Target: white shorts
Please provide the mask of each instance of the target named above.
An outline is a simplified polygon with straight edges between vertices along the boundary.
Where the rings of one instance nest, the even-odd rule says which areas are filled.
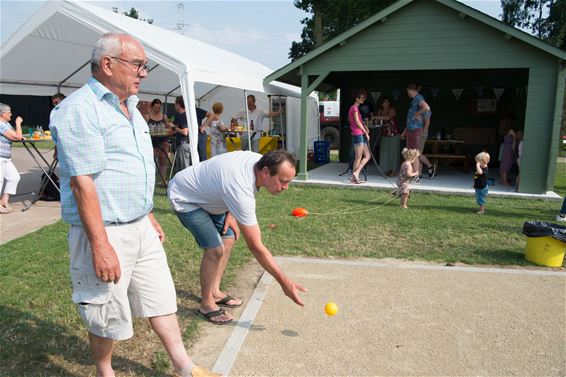
[[[72,298],[83,320],[91,333],[101,337],[117,340],[124,340],[133,336],[132,316],[147,318],[171,314],[177,312],[175,288],[162,244],[148,217],[146,216],[137,221],[127,224],[105,226],[108,238],[118,257],[121,269],[121,277],[118,284],[104,282],[97,278],[93,267],[91,247],[83,227],[73,226],[69,229],[70,269],[73,291]]]

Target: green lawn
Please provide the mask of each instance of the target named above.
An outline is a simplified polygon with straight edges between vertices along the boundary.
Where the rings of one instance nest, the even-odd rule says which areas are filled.
[[[292,186],[289,191],[274,198],[262,191],[258,198],[258,213],[265,243],[276,255],[301,255],[311,257],[368,258],[399,258],[425,261],[499,265],[530,265],[523,257],[525,238],[521,233],[523,222],[530,219],[552,220],[561,205],[555,201],[516,199],[489,197],[486,216],[475,215],[474,197],[415,193],[409,202],[410,210],[400,210],[397,199],[391,200],[387,191]],[[66,225],[60,222],[2,246],[0,256],[0,375],[28,376],[83,375],[93,372],[83,327],[71,302],[66,243]],[[201,320],[194,315],[199,292],[198,273],[201,252],[167,205],[164,189],[159,189],[155,198],[155,213],[166,231],[167,239],[165,246],[178,293],[180,319],[186,341],[198,333]],[[162,376],[168,369],[168,362],[157,340],[144,321],[135,321],[136,335],[133,341],[121,342],[116,350],[115,366],[123,376],[143,375]],[[228,270],[228,283],[232,281],[238,269],[252,258],[241,240],[236,246]],[[566,192],[566,165],[560,164],[557,170],[557,191]],[[293,207],[306,207],[312,214],[299,220],[288,215]]]
[[[55,146],[54,142],[51,140],[45,140],[47,141],[42,141],[36,144],[36,147],[40,150],[49,150],[54,148]],[[22,143],[20,142],[14,142],[11,147],[18,148],[22,148],[24,147]]]
[[[563,197],[566,196],[566,163],[557,163],[554,187],[554,191],[556,192]]]

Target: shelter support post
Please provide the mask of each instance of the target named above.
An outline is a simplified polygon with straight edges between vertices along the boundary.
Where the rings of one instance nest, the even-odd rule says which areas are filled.
[[[303,74],[301,78],[301,104],[300,127],[300,136],[299,157],[298,155],[299,163],[299,171],[297,175],[297,179],[306,181],[308,179],[307,166],[307,156],[308,152],[307,137],[307,114],[309,93],[308,92],[308,75]]]
[[[327,72],[320,75],[309,85],[309,75],[303,73],[301,76],[301,105],[300,128],[300,141],[299,154],[298,158],[300,162],[299,171],[297,175],[298,180],[308,180],[307,166],[308,144],[308,111],[309,105],[308,103],[310,94],[317,88],[328,75],[329,73]]]
[[[561,148],[559,137],[563,113],[564,99],[564,94],[566,83],[566,67],[559,63],[558,78],[556,81],[556,89],[552,133],[548,161],[549,159],[546,187],[547,191],[550,191],[554,189],[554,179],[556,171],[557,161],[556,157],[558,149]],[[518,192],[522,192],[520,186]]]
[[[281,111],[279,115],[280,123],[279,121],[280,127],[280,131],[282,139],[282,146],[285,151],[286,149],[286,125],[283,124],[283,115]],[[282,96],[280,95],[278,96],[279,104],[279,111],[283,110],[282,109]]]

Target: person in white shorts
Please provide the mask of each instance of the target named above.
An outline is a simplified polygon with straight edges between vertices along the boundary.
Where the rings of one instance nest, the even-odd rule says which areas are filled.
[[[140,42],[127,34],[109,33],[102,36],[94,47],[91,59],[92,76],[85,85],[70,95],[51,112],[50,126],[60,160],[62,218],[72,226],[69,231],[70,269],[72,284],[72,299],[88,329],[91,348],[98,376],[115,376],[111,363],[114,341],[127,339],[133,336],[132,316],[148,318],[151,326],[162,342],[173,364],[176,376],[218,376],[203,368],[195,366],[189,358],[183,343],[176,315],[176,292],[162,244],[166,235],[152,213],[155,170],[151,140],[147,124],[136,106],[140,83],[148,74],[147,58]]]
[[[215,324],[227,324],[234,318],[219,306],[234,307],[241,305],[242,301],[220,290],[222,276],[233,246],[241,230],[249,249],[264,269],[277,280],[288,297],[300,306],[304,305],[298,294],[299,291],[306,292],[305,288],[289,279],[278,266],[271,253],[263,243],[256,215],[256,203],[255,196],[263,186],[271,195],[276,195],[287,189],[289,184],[296,174],[294,156],[284,150],[275,150],[263,156],[254,152],[240,151],[223,154],[178,172],[168,185],[168,196],[172,207],[181,222],[193,235],[199,247],[204,250],[200,271],[202,298],[199,311],[207,320]]]
[[[17,185],[20,180],[20,175],[11,160],[12,142],[22,140],[22,130],[21,125],[24,119],[19,116],[15,120],[16,128],[14,129],[9,122],[11,119],[12,115],[10,106],[0,103],[0,192],[4,192],[0,198],[0,214],[5,214],[13,212],[13,210],[9,203],[9,196],[16,194]],[[5,186],[3,181],[6,181]]]

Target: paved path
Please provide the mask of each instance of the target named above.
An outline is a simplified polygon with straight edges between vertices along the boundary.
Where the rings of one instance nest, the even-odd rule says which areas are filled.
[[[17,194],[10,199],[10,203],[14,209],[13,213],[0,215],[0,244],[4,243],[39,229],[45,226],[53,223],[60,219],[60,203],[39,201],[27,211],[21,212],[25,200],[31,199],[32,195],[29,193],[39,189],[42,171],[37,166],[26,150],[23,148],[13,148],[12,153],[12,160],[21,175],[21,179],[18,185]],[[45,150],[39,150],[47,153],[43,154],[50,163],[52,158],[52,153]]]
[[[263,276],[235,326],[223,330],[232,334],[222,348],[195,346],[193,350],[205,350],[209,355],[214,348],[220,354],[213,369],[234,376],[364,376],[387,375],[531,375],[562,376],[566,375],[566,313],[566,274],[564,270],[552,271],[537,269],[490,269],[474,267],[452,267],[396,261],[344,261],[280,258],[283,269],[292,277],[310,289],[304,296],[306,305],[302,310],[285,297],[275,281],[267,273]],[[335,301],[341,309],[335,317],[327,317],[322,310],[326,301]],[[197,361],[207,358],[197,352],[192,354]],[[217,335],[220,330],[211,328]]]

